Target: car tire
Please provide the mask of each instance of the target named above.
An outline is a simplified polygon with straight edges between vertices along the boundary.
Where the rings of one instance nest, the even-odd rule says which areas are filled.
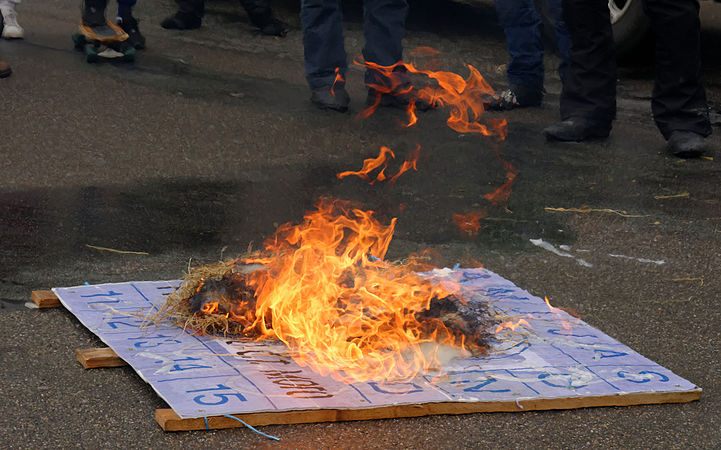
[[[631,55],[640,44],[647,39],[650,29],[650,22],[643,8],[643,0],[609,0],[609,6],[612,26],[617,55],[622,58]]]

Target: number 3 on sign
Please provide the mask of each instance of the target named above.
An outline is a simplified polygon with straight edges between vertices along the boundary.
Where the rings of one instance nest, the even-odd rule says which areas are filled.
[[[193,401],[198,404],[208,406],[215,406],[224,404],[228,402],[230,398],[235,397],[240,401],[246,401],[246,399],[241,393],[213,393],[211,394],[202,394],[193,398]],[[232,390],[231,388],[222,384],[218,384],[216,387],[186,391],[186,393],[192,393],[212,391]]]

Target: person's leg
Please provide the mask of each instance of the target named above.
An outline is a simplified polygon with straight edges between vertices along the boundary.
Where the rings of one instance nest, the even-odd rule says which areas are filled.
[[[343,111],[347,110],[349,99],[344,87],[345,74],[347,67],[347,58],[344,46],[342,15],[340,0],[301,0],[301,18],[304,52],[306,79],[312,92],[311,100],[319,107]]]
[[[402,60],[403,54],[402,40],[405,34],[405,23],[408,12],[408,5],[406,0],[364,0],[364,30],[365,44],[362,52],[365,61],[384,66],[391,66]],[[401,73],[391,81],[376,71],[369,69],[365,75],[365,81],[367,85],[379,84],[392,88],[394,83],[407,84],[407,76]]]
[[[543,44],[541,32],[542,23],[539,15],[536,10],[532,0],[495,0],[495,6],[499,21],[504,30],[509,58],[507,66],[507,76],[510,86],[510,92],[519,106],[536,106],[541,104],[544,76],[543,53]]]
[[[264,34],[284,37],[287,33],[288,29],[287,25],[273,16],[272,10],[270,4],[270,0],[240,0],[241,4],[246,11],[251,22]]]
[[[173,15],[168,17],[161,22],[161,27],[168,29],[179,29],[183,30],[190,29],[196,29],[200,27],[202,23],[202,19],[204,15],[204,10],[205,0],[176,0],[178,7],[178,11]]]
[[[17,20],[16,4],[20,3],[20,0],[0,0],[0,27],[2,30],[2,38],[9,39],[22,39],[24,35],[24,30],[19,24]]]
[[[701,72],[700,37],[699,4],[697,0],[646,0],[646,11],[651,21],[656,38],[656,75],[652,101],[652,110],[656,124],[665,138],[669,140],[675,131],[689,132],[697,135],[701,138],[712,134],[708,114],[708,107]]]
[[[137,49],[144,49],[146,40],[144,36],[141,33],[138,26],[138,20],[133,16],[132,11],[133,6],[136,4],[137,0],[118,0],[118,7],[117,24],[129,35],[128,43]]]
[[[565,80],[565,75],[568,68],[571,41],[569,31],[563,16],[563,11],[562,0],[547,0],[547,9],[553,26],[560,63],[558,69],[559,77],[563,83]]]
[[[560,110],[562,122],[545,129],[544,133],[549,140],[578,141],[594,137],[607,137],[616,111],[616,61],[609,9],[606,0],[563,0],[564,18],[571,37],[569,66],[566,72],[560,102]]]

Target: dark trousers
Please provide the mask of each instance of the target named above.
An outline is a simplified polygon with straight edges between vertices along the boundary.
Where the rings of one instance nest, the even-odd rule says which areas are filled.
[[[697,0],[646,0],[646,9],[656,36],[656,76],[652,104],[652,109],[656,123],[663,136],[668,139],[671,132],[677,130],[693,131],[706,137],[711,133],[706,98],[701,75],[699,6]],[[561,116],[563,120],[573,117],[582,117],[609,123],[615,118],[616,106],[616,65],[613,39],[608,7],[606,0],[563,0],[564,17],[571,36],[570,62],[560,101]]]
[[[270,0],[240,0],[241,4],[246,11],[252,23],[256,25],[267,23],[267,21],[272,15],[270,4]],[[204,15],[205,0],[176,0],[179,12],[190,14],[202,19]]]
[[[507,76],[510,84],[523,86],[541,90],[543,86],[545,72],[544,67],[544,47],[542,35],[542,20],[532,0],[495,0],[495,8],[506,37],[506,44],[510,58],[507,68]],[[546,6],[551,19],[561,60],[558,70],[563,81],[568,61],[568,54],[570,43],[570,38],[562,14],[562,0],[547,0]]]
[[[305,61],[306,78],[310,87],[315,88],[332,85],[336,76],[336,67],[341,75],[345,74],[347,67],[347,57],[344,46],[342,15],[340,0],[301,0],[301,16]],[[367,61],[386,66],[391,66],[402,59],[402,42],[405,32],[405,24],[408,8],[406,0],[364,0],[364,30],[365,44],[363,50],[363,57]],[[367,84],[378,83],[377,75],[373,70],[366,71],[365,80]]]

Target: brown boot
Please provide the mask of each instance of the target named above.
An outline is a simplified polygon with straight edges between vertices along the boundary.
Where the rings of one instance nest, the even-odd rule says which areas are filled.
[[[9,76],[13,72],[12,71],[9,65],[7,65],[4,61],[0,60],[0,78],[4,78]]]

